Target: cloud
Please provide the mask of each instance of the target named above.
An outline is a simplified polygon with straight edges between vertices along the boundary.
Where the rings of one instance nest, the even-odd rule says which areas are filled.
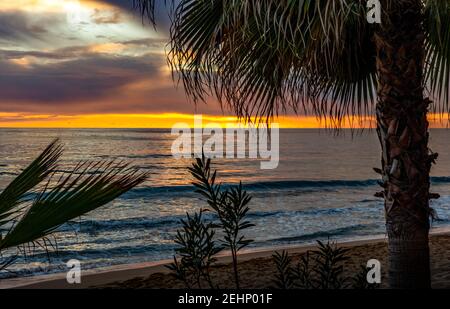
[[[48,59],[63,59],[67,57],[63,54],[51,52],[33,51],[28,51],[6,50],[0,50],[0,59],[7,60],[21,59],[25,57],[32,57]]]
[[[92,21],[96,24],[118,24],[122,22],[123,18],[122,14],[119,10],[109,11],[104,11],[99,9],[95,9],[93,14],[91,16]]]
[[[82,57],[77,59],[48,64],[35,64],[27,68],[12,63],[4,60],[0,62],[0,87],[3,101],[30,102],[45,105],[59,103],[73,103],[82,101],[99,99],[107,94],[147,76],[158,76],[159,70],[154,58],[146,57],[133,58],[129,57],[116,57],[98,54],[86,54]],[[52,54],[44,54],[38,56],[51,57],[56,57]]]
[[[168,43],[166,38],[144,38],[146,39],[141,39],[124,41],[120,42],[123,44],[128,45],[142,46],[152,48],[160,48]]]
[[[79,45],[142,39],[158,37],[153,28],[144,26],[138,16],[134,16],[128,11],[112,5],[106,5],[96,1],[81,1],[76,6],[73,1],[65,0],[58,0],[54,6],[47,7],[47,1],[41,0],[35,0],[35,9],[31,10],[28,6],[22,8],[3,10],[0,4],[0,48],[8,46],[17,49],[39,49],[44,50],[66,47],[78,44]]]
[[[20,43],[24,44],[30,41],[48,41],[50,38],[48,32],[48,27],[57,27],[62,21],[60,16],[56,15],[50,14],[39,19],[39,21],[34,18],[30,18],[28,14],[21,12],[11,12],[0,12],[0,42],[9,43],[9,44],[13,43],[17,44]]]
[[[0,91],[2,95],[0,101],[0,112],[19,112],[71,114],[108,113],[148,113],[175,112],[192,113],[196,111],[194,104],[189,104],[182,87],[176,89],[165,62],[165,55],[148,53],[137,57],[93,52],[92,48],[84,46],[75,46],[49,52],[42,52],[0,51]],[[125,46],[133,48],[137,46],[147,46],[152,44],[152,40],[124,41]],[[210,113],[220,113],[217,103],[205,106],[201,105],[199,111]],[[17,61],[29,57],[30,61],[24,63]]]
[[[81,1],[79,23],[70,24],[66,11],[67,7],[58,2],[57,10],[24,11],[17,9],[2,11],[0,6],[0,112],[45,114],[52,115],[68,115],[106,113],[151,113],[172,112],[191,113],[196,111],[208,113],[221,113],[217,104],[196,107],[188,102],[182,87],[176,90],[163,52],[169,38],[163,33],[155,34],[152,26],[142,24],[142,19],[132,7],[132,0],[102,0],[109,5],[100,5],[99,1]],[[168,11],[159,4],[157,11],[158,19],[164,21]],[[167,30],[169,21],[158,24]]]

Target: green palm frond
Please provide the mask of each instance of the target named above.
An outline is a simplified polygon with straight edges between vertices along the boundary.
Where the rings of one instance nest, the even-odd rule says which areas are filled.
[[[425,25],[427,28],[427,40],[426,44],[427,50],[426,73],[426,83],[429,88],[434,100],[437,100],[435,106],[440,107],[440,112],[444,112],[448,111],[448,104],[450,89],[450,5],[450,1],[446,0],[427,0],[425,8]]]
[[[0,240],[0,250],[32,242],[45,237],[53,232],[64,223],[81,216],[110,202],[146,180],[147,174],[141,173],[125,164],[111,162],[81,163],[69,173],[65,173],[59,176],[53,171],[61,154],[62,145],[56,140],[0,195],[7,197],[2,202],[2,206],[4,218],[3,227],[7,226],[7,233]],[[25,197],[34,191],[32,199]]]
[[[0,193],[0,228],[2,222],[16,212],[27,199],[31,191],[51,174],[53,169],[55,168],[58,160],[62,154],[63,148],[61,144],[56,139],[42,152],[40,156],[33,161],[15,180]]]

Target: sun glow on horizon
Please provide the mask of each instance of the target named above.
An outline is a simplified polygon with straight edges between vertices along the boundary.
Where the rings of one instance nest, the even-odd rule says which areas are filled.
[[[8,113],[0,113],[0,128],[7,128],[106,128],[166,128],[179,127],[187,124],[190,127],[194,127],[195,115],[191,114],[171,113],[149,114],[103,114],[81,115],[51,115]],[[281,128],[303,128],[307,129],[324,128],[333,124],[327,123],[313,116],[281,116],[274,119],[272,123],[278,123]],[[203,127],[212,124],[217,124],[221,126],[238,126],[242,124],[237,117],[233,116],[203,115]],[[371,117],[366,117],[361,121],[348,118],[343,122],[342,128],[374,128],[374,119]],[[429,118],[432,128],[447,128],[446,115],[439,115],[431,114]],[[353,126],[349,124],[353,122]]]
[[[191,114],[171,113],[151,114],[107,114],[75,115],[71,116],[63,115],[44,115],[30,114],[8,113],[0,113],[0,127],[21,128],[166,128],[179,127],[186,124],[192,128],[194,125],[195,115]],[[272,121],[279,123],[281,128],[313,128],[318,127],[319,120],[314,117],[301,116],[297,117],[290,116],[288,117],[281,117]],[[203,126],[213,123],[223,126],[230,125],[243,125],[236,116],[203,115]]]

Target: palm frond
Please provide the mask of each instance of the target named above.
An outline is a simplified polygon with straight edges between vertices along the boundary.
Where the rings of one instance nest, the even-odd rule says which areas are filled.
[[[289,109],[315,114],[322,117],[338,120],[336,124],[346,115],[368,114],[375,92],[375,50],[372,40],[373,30],[365,18],[365,2],[357,0],[327,1],[278,1],[270,0],[256,1],[182,0],[175,11],[174,22],[171,31],[172,48],[168,59],[174,71],[179,72],[187,94],[195,101],[203,100],[211,95],[215,95],[224,106],[229,107],[240,117],[249,119],[253,116],[268,118]]]
[[[139,10],[142,16],[147,18],[154,24],[156,24],[155,11],[155,1],[153,0],[132,0],[132,4],[135,9]]]
[[[29,197],[29,194],[33,189],[50,175],[56,166],[58,160],[62,154],[63,148],[59,140],[55,140],[24,170],[23,170],[17,178],[0,193],[0,227],[5,220],[15,213],[23,202]]]
[[[446,0],[427,0],[425,7],[425,26],[427,31],[426,46],[427,51],[426,62],[426,84],[429,88],[434,100],[437,101],[435,105],[439,112],[448,112],[449,107],[448,105],[450,90],[450,1]]]
[[[147,174],[141,173],[125,164],[112,162],[80,163],[72,172],[61,174],[57,180],[56,175],[52,170],[61,154],[62,148],[58,142],[53,142],[31,166],[31,170],[39,170],[31,175],[28,168],[19,177],[20,182],[15,181],[8,187],[11,192],[16,192],[15,188],[19,189],[15,194],[7,193],[8,200],[12,201],[15,205],[4,204],[9,211],[15,211],[15,217],[4,220],[10,225],[6,234],[0,240],[0,250],[21,245],[45,238],[63,224],[75,218],[79,217],[108,203],[143,182],[147,178]],[[25,195],[43,181],[47,183],[35,194],[34,198],[18,208],[19,203],[13,201],[21,201]],[[26,180],[28,176],[33,177],[34,181]]]
[[[181,79],[188,95],[194,102],[203,101],[212,95],[218,98],[223,107],[231,108],[238,116],[248,119],[252,116],[271,117],[287,110],[315,114],[322,118],[331,120],[330,125],[339,127],[345,116],[371,115],[376,91],[376,49],[372,40],[375,28],[366,22],[366,0],[304,0],[300,1],[278,0],[249,1],[245,0],[171,0],[176,6],[173,12],[173,23],[171,31],[171,48],[169,62],[173,70]],[[450,0],[424,0],[424,23],[426,35],[426,47],[425,82],[440,112],[448,112],[450,91]],[[155,0],[132,0],[144,15],[155,23]]]

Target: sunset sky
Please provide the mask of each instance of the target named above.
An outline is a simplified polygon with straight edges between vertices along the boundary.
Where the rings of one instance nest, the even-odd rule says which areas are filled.
[[[195,106],[186,99],[182,87],[175,88],[165,57],[165,47],[168,41],[169,24],[166,9],[158,8],[159,21],[158,30],[142,20],[139,14],[132,9],[132,0],[17,0],[0,2],[0,127],[171,127],[173,123],[188,119],[195,113],[217,116],[227,116],[213,100],[207,105]],[[321,124],[313,117],[299,117],[290,116],[279,119],[282,127],[316,127]],[[222,118],[222,122],[230,121],[230,118]]]

